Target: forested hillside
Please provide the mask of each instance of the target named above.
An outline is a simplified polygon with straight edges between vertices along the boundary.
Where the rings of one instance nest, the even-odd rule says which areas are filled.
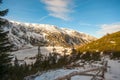
[[[82,52],[86,51],[93,52],[101,52],[101,51],[109,53],[114,52],[120,52],[120,31],[110,34],[107,34],[101,38],[97,40],[82,46],[78,48],[78,51]]]

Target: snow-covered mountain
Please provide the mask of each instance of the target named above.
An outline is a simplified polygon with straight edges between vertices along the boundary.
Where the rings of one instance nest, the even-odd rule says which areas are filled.
[[[9,32],[9,37],[11,42],[14,46],[14,50],[16,50],[26,47],[34,46],[39,45],[44,45],[45,42],[47,42],[46,45],[48,46],[52,45],[57,46],[62,46],[69,47],[72,45],[70,44],[75,45],[79,45],[87,43],[91,41],[96,40],[96,38],[92,36],[88,35],[87,34],[78,32],[73,30],[62,28],[57,27],[57,26],[45,24],[38,24],[24,23],[13,21],[7,21],[7,23],[3,26],[5,26],[4,30],[8,30]]]

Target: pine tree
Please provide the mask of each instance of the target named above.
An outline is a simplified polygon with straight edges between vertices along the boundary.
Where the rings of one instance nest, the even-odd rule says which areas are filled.
[[[34,64],[34,66],[37,70],[38,67],[38,70],[41,70],[41,68],[43,61],[43,55],[41,54],[41,50],[39,45],[38,47],[38,54],[36,56],[36,60]]]
[[[0,79],[1,80],[9,80],[7,79],[8,73],[8,72],[11,60],[11,55],[9,53],[11,49],[11,46],[8,39],[8,34],[7,36],[8,32],[9,31],[4,31],[4,26],[7,22],[8,21],[2,18],[1,17],[5,16],[7,14],[8,10],[8,9],[5,10],[0,10]],[[0,0],[0,5],[2,2],[2,0]]]
[[[15,55],[14,66],[16,67],[20,66],[19,65],[17,57]]]

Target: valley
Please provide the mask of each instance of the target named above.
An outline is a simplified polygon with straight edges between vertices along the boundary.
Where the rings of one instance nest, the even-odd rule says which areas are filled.
[[[113,71],[120,67],[119,64],[119,57],[120,59],[119,53],[119,32],[114,33],[106,35],[99,39],[89,35],[69,29],[59,28],[53,25],[43,24],[34,24],[24,23],[12,21],[8,21],[3,29],[10,32],[8,34],[10,42],[13,46],[12,51],[13,58],[11,62],[13,66],[18,67],[18,69],[27,68],[24,74],[28,76],[23,77],[21,73],[21,78],[19,78],[19,80],[24,78],[26,80],[61,80],[62,77],[69,80],[80,80],[78,79],[87,80],[92,80],[96,79],[101,80],[105,79],[106,80],[113,79],[118,80],[120,79],[118,75],[120,74],[119,71],[117,73]],[[103,72],[99,69],[104,67],[104,65],[102,65],[102,59],[106,56],[108,56],[107,60],[104,60],[108,62],[106,68],[108,70],[107,72]],[[99,75],[101,75],[105,77],[97,76],[99,71]],[[66,78],[66,77],[66,76],[70,76],[72,77]],[[116,69],[114,65],[117,65]],[[18,70],[17,72],[22,72]],[[83,73],[84,71],[88,73]],[[76,75],[74,74],[79,74],[81,75]],[[109,76],[113,76],[111,77],[109,79]],[[107,44],[104,46],[102,45]],[[74,76],[71,76],[71,75],[75,75]],[[12,78],[14,79],[18,78],[16,77],[17,78]],[[16,73],[16,71],[13,72]],[[96,76],[96,77],[93,76],[97,75]],[[49,29],[47,28],[50,27]],[[118,45],[113,45],[116,44]]]

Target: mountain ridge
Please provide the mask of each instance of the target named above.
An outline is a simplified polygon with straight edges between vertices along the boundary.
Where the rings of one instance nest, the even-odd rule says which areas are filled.
[[[64,28],[60,28],[56,26],[52,25],[46,24],[25,23],[13,21],[7,21],[7,24],[3,26],[7,26],[3,29],[9,31],[9,37],[11,41],[12,45],[13,43],[15,47],[15,51],[16,50],[20,49],[27,45],[36,46],[36,45],[40,45],[46,41],[48,41],[47,46],[55,45],[56,46],[60,46],[69,47],[72,45],[70,44],[75,45],[80,45],[85,44],[94,40],[96,40],[96,38],[87,34],[78,32],[74,30]]]

